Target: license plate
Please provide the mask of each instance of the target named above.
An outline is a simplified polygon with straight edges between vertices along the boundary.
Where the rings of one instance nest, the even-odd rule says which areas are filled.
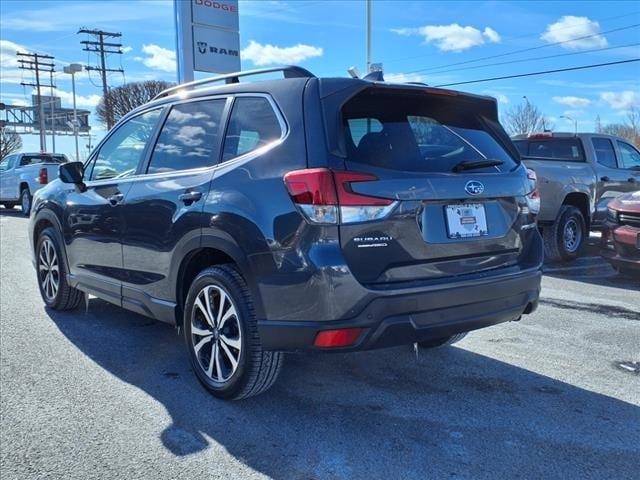
[[[466,238],[483,236],[488,235],[488,231],[484,204],[470,204],[446,205],[446,211],[447,229],[449,238]]]

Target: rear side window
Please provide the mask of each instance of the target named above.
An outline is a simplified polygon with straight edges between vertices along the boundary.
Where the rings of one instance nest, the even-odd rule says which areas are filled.
[[[172,108],[162,129],[152,155],[148,169],[148,173],[155,173],[198,168],[214,165],[217,161],[217,156],[219,149],[220,124],[226,99],[216,99],[176,105]]]
[[[379,93],[373,94],[365,92],[357,95],[345,104],[342,111],[348,161],[396,170],[426,172],[451,172],[458,163],[486,160],[498,160],[503,162],[501,166],[480,168],[475,172],[512,170],[518,163],[504,148],[489,121],[482,117],[481,108],[474,110],[473,105],[435,96],[408,94]]]
[[[598,163],[609,168],[617,168],[616,158],[614,148],[612,143],[610,139],[604,138],[592,138],[592,143],[594,148],[596,159]]]
[[[514,141],[515,144],[522,156],[530,157],[542,160],[547,159],[581,162],[586,161],[580,139],[573,137],[571,138],[552,138],[536,140],[518,140]]]
[[[224,147],[222,160],[225,161],[252,151],[280,138],[283,134],[279,121],[269,101],[263,97],[239,97],[235,99],[224,142]]]

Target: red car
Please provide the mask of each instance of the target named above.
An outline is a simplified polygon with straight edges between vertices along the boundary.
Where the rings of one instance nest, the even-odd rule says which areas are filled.
[[[602,246],[601,255],[607,259],[619,272],[640,276],[640,190],[616,197],[608,205],[607,216],[602,236]]]

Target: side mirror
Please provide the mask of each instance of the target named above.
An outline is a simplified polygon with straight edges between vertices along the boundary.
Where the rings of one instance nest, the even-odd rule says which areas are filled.
[[[59,166],[59,177],[63,183],[68,183],[75,184],[80,190],[82,192],[86,191],[86,186],[83,181],[83,162],[67,162],[69,163],[64,163]]]

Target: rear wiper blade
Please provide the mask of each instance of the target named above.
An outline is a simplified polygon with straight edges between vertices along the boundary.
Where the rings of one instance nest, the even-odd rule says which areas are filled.
[[[454,172],[459,172],[467,170],[496,166],[503,165],[504,161],[492,159],[486,159],[488,160],[470,161],[463,161],[454,166],[453,169]]]

